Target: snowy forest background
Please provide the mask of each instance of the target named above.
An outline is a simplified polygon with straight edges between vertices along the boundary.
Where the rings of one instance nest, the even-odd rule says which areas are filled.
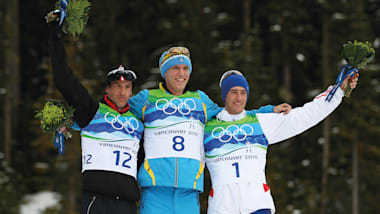
[[[251,89],[247,107],[251,109],[268,104],[288,102],[295,108],[310,100],[319,92],[335,82],[339,65],[343,63],[340,51],[344,43],[355,40],[371,42],[379,54],[380,48],[380,0],[282,0],[161,0],[98,1],[93,0],[88,24],[83,34],[78,37],[65,36],[69,64],[94,97],[102,97],[104,90],[106,73],[117,64],[126,64],[137,73],[138,77],[135,93],[142,89],[157,86],[160,79],[158,64],[159,55],[168,47],[182,45],[190,48],[193,67],[189,88],[204,90],[217,104],[222,105],[218,81],[223,71],[237,69],[243,72],[249,80]],[[1,0],[0,6],[0,214],[21,213],[21,206],[29,201],[27,195],[43,192],[53,192],[59,202],[54,206],[44,210],[44,214],[78,214],[81,197],[81,164],[80,141],[78,133],[74,134],[73,140],[66,143],[65,155],[58,156],[49,135],[41,133],[38,121],[34,119],[34,111],[41,108],[47,98],[63,99],[52,83],[51,68],[47,48],[47,27],[43,18],[54,6],[55,0]],[[359,85],[337,110],[322,123],[300,135],[284,142],[269,147],[266,172],[278,213],[287,214],[380,213],[380,105],[380,72],[379,56],[375,62],[360,71]],[[202,213],[206,213],[208,192],[210,188],[210,181],[206,170],[205,191],[201,196]]]

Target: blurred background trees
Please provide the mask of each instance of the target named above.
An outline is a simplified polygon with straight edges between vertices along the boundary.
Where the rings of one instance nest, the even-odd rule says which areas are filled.
[[[296,107],[310,100],[319,92],[335,82],[339,65],[343,63],[340,51],[343,44],[350,40],[370,41],[379,52],[380,41],[380,0],[340,0],[334,1],[312,0],[291,0],[285,1],[265,0],[241,0],[233,1],[191,0],[132,1],[92,1],[89,22],[83,34],[76,38],[65,36],[69,64],[94,97],[102,97],[104,90],[106,73],[119,64],[125,64],[138,73],[138,79],[135,93],[144,88],[156,87],[161,78],[158,68],[158,59],[163,50],[171,46],[183,45],[190,48],[193,67],[190,88],[204,90],[215,102],[222,105],[218,83],[221,73],[230,69],[238,69],[246,75],[251,87],[247,108],[257,108],[262,105],[287,102]],[[51,136],[42,133],[34,116],[34,110],[41,108],[46,98],[63,99],[52,84],[51,69],[47,47],[47,27],[43,18],[54,6],[55,1],[4,0],[0,2],[0,156],[0,210],[2,214],[19,213],[25,195],[48,190],[59,193],[62,197],[58,207],[47,209],[45,213],[79,214],[81,158],[79,134],[66,144],[66,153],[59,157],[51,142]],[[268,148],[267,176],[278,213],[284,214],[317,213],[380,213],[380,197],[377,193],[380,188],[380,101],[379,63],[377,59],[368,67],[360,71],[359,86],[327,120],[299,136]],[[207,175],[205,191],[201,196],[202,213],[206,212],[210,182]]]

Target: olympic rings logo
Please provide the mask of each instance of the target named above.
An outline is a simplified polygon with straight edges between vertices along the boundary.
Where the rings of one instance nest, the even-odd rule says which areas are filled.
[[[211,134],[213,138],[218,139],[219,139],[220,142],[224,143],[228,142],[233,138],[237,141],[241,141],[245,140],[248,136],[253,134],[254,130],[253,127],[247,124],[245,124],[241,126],[240,127],[236,125],[229,125],[226,129],[222,127],[218,127],[214,128]],[[241,136],[243,137],[238,137]]]
[[[187,115],[191,113],[191,111],[195,110],[196,108],[196,103],[194,99],[188,98],[183,100],[178,98],[174,98],[170,99],[170,101],[164,98],[162,99],[158,99],[155,104],[156,109],[161,110],[167,115],[171,115],[177,112],[177,111],[183,115]]]
[[[134,133],[139,127],[139,123],[137,119],[133,117],[129,118],[124,121],[123,122],[120,118],[121,115],[117,115],[117,116],[108,112],[107,112],[104,117],[105,121],[110,124],[114,129],[119,130],[125,129],[125,131],[126,131],[130,134]],[[109,118],[110,117],[113,119],[109,120]]]

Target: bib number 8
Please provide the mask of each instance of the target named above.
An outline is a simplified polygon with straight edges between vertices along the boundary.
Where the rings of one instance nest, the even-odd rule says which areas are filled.
[[[174,137],[173,138],[173,146],[172,146],[175,151],[183,151],[184,149],[184,138],[181,136],[176,136]]]

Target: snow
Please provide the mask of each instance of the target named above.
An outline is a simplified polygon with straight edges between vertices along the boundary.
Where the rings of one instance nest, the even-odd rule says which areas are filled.
[[[305,56],[301,53],[297,53],[296,55],[296,59],[301,62],[303,62],[305,60]]]
[[[55,192],[46,191],[42,191],[37,193],[29,195],[26,195],[23,200],[24,202],[20,207],[20,214],[41,214],[46,208],[53,207],[55,206],[59,208],[60,207],[59,202],[61,200],[62,196],[59,194]]]

